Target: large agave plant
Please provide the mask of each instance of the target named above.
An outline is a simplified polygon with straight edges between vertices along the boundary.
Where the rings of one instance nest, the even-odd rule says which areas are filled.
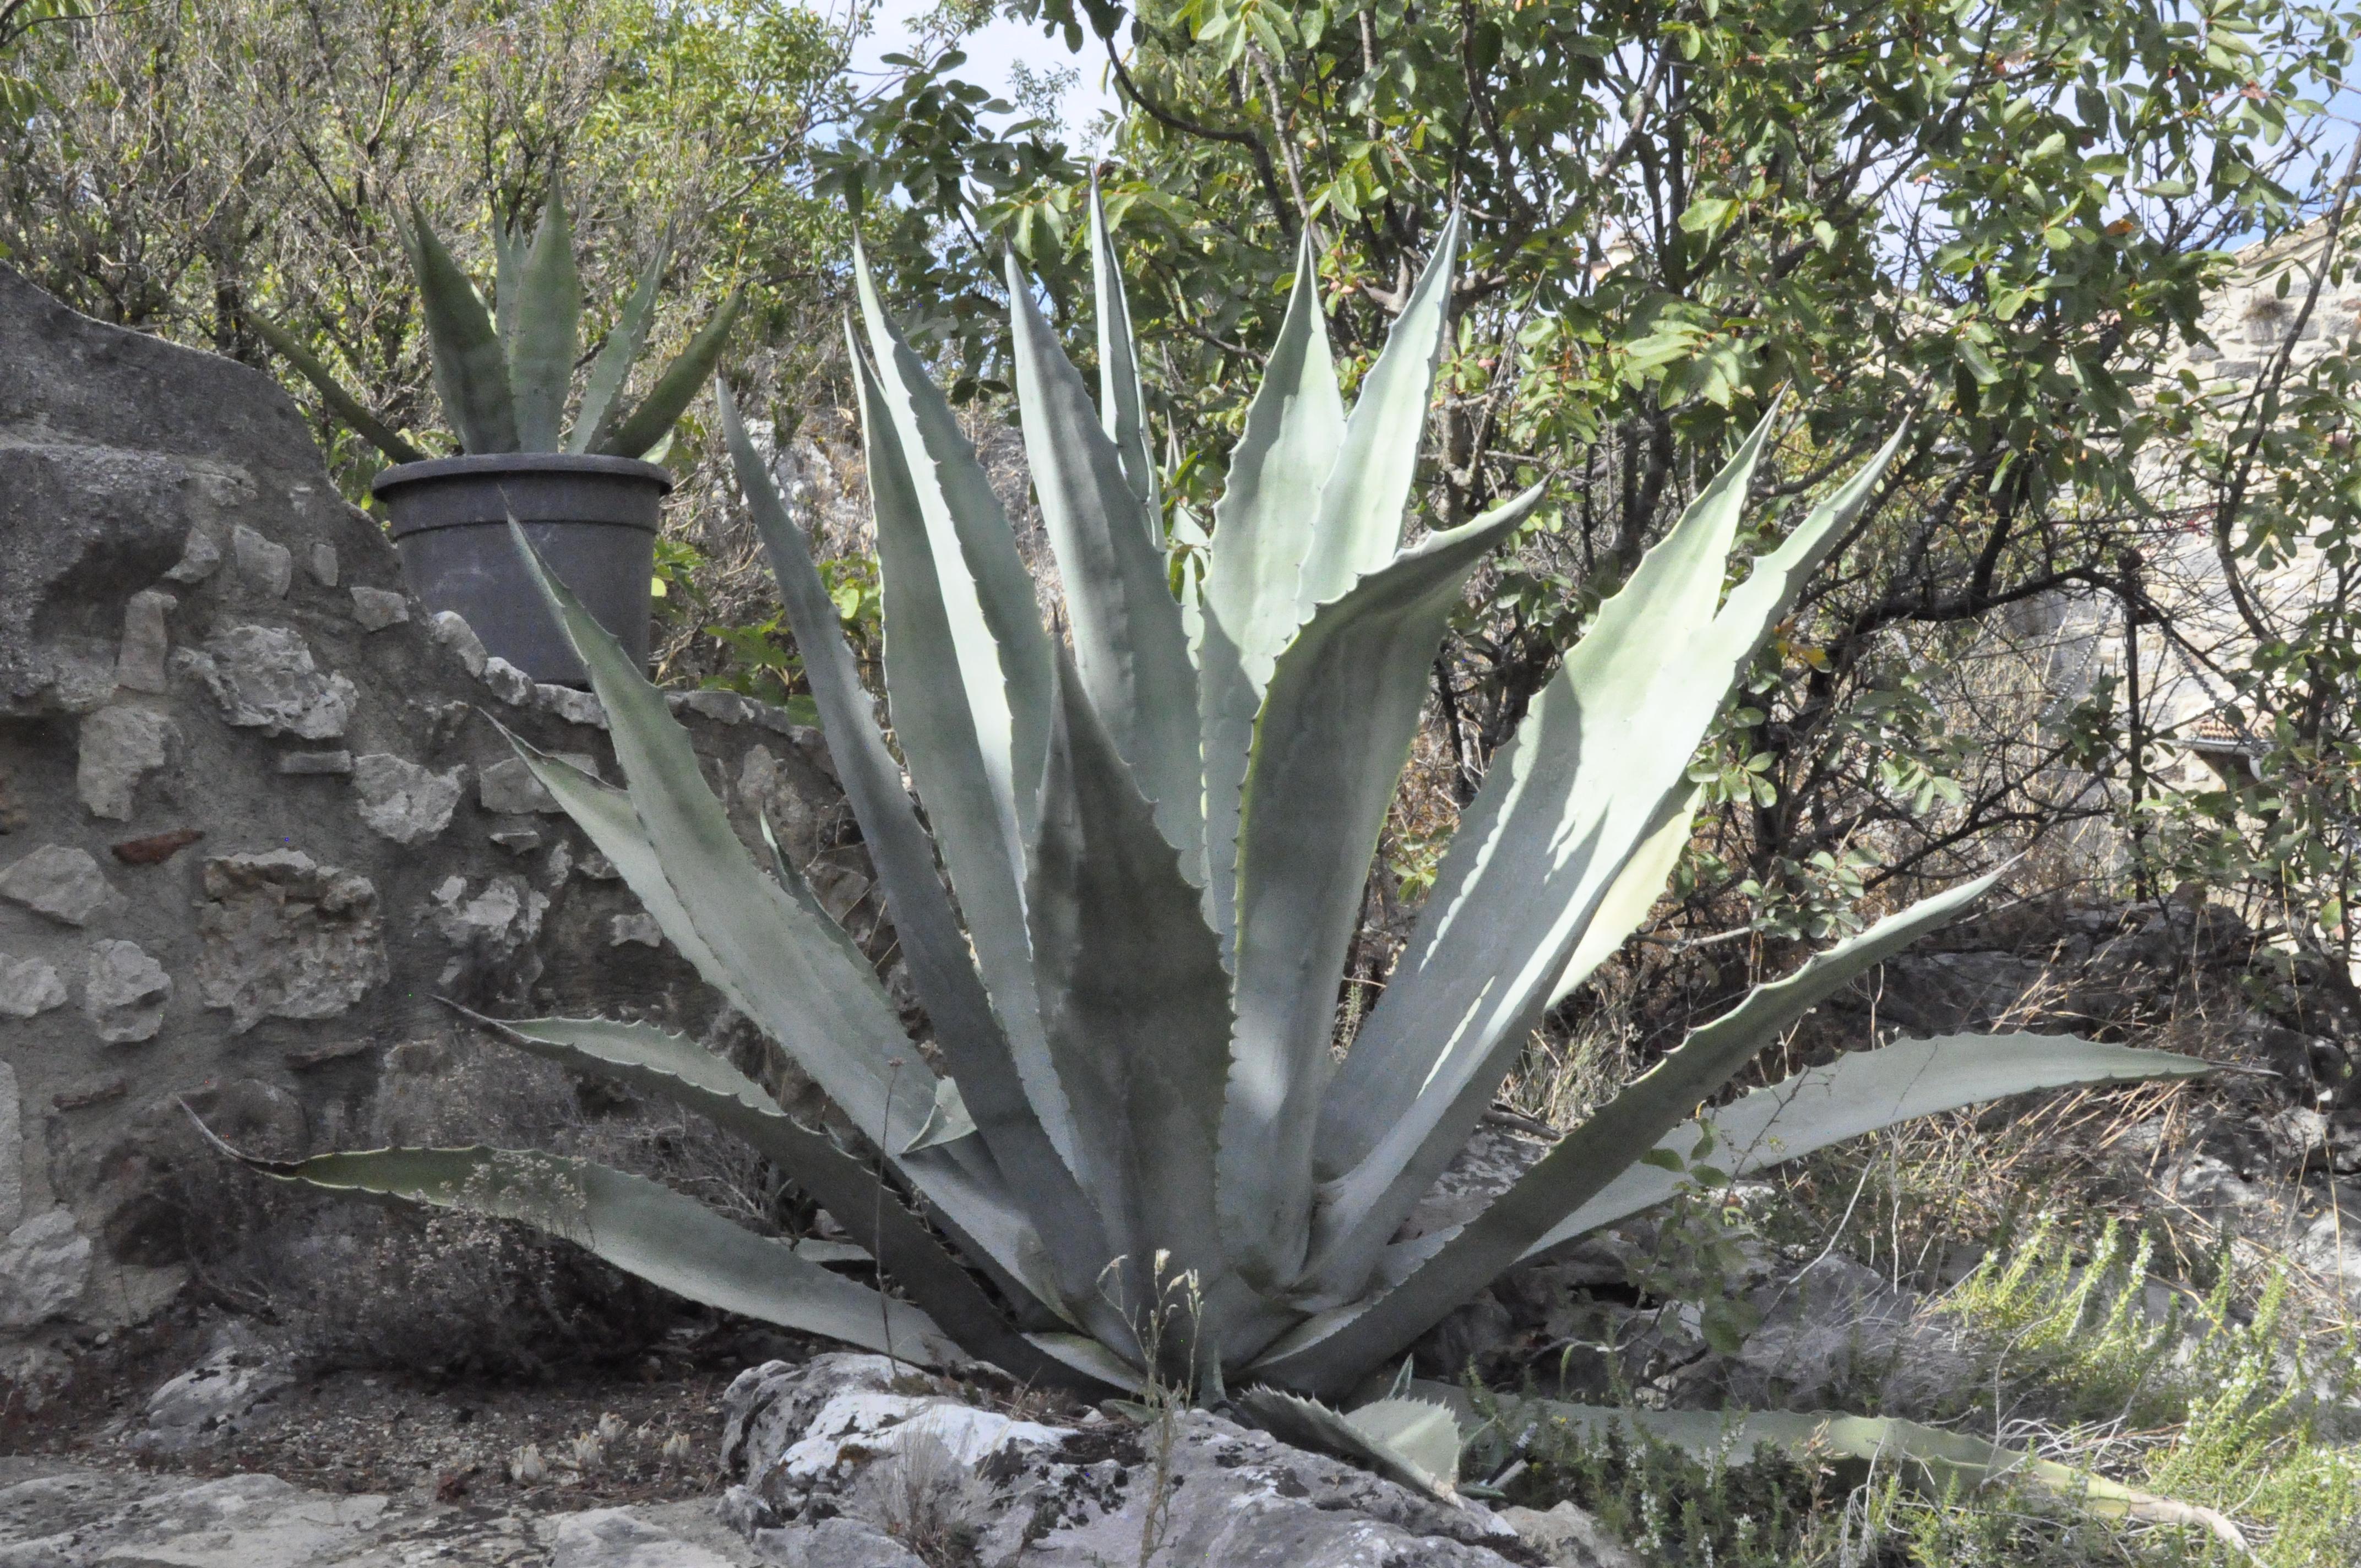
[[[465,455],[559,451],[640,459],[664,446],[681,414],[712,372],[743,299],[734,291],[636,404],[621,395],[653,324],[658,291],[671,253],[667,232],[594,360],[570,430],[563,429],[579,345],[583,301],[563,191],[553,187],[530,243],[520,226],[503,223],[495,230],[495,290],[491,309],[415,204],[401,235],[418,280],[436,389]],[[395,463],[417,462],[426,455],[374,413],[284,326],[257,313],[249,316],[258,333],[314,386],[334,413]]]
[[[520,746],[533,771],[626,878],[681,954],[815,1080],[862,1139],[851,1145],[790,1118],[752,1080],[698,1045],[642,1024],[557,1018],[486,1024],[520,1049],[672,1098],[747,1137],[850,1231],[895,1288],[883,1294],[653,1182],[572,1159],[484,1148],[388,1150],[251,1165],[274,1176],[532,1220],[689,1298],[930,1365],[980,1356],[1019,1376],[1123,1387],[1155,1378],[1333,1394],[1353,1388],[1512,1264],[1672,1196],[1693,1156],[1735,1176],[1912,1116],[2052,1086],[2202,1071],[2195,1060],[2066,1037],[1979,1034],[1852,1053],[1698,1115],[1698,1107],[1819,1000],[1971,905],[1989,877],[1884,919],[1702,1026],[1463,1225],[1404,1241],[1404,1220],[1466,1143],[1543,1014],[1629,937],[1662,887],[1689,827],[1689,762],[1734,681],[1878,484],[1900,434],[1724,591],[1727,557],[1773,420],[1767,416],[1612,598],[1543,692],[1464,816],[1402,962],[1340,1057],[1339,981],[1381,826],[1418,723],[1426,675],[1467,576],[1532,512],[1537,490],[1466,525],[1403,542],[1406,505],[1446,323],[1455,220],[1347,412],[1341,402],[1308,253],[1233,460],[1201,584],[1176,598],[1120,280],[1095,214],[1101,395],[1096,408],[1011,263],[1014,355],[1031,469],[1065,590],[1062,625],[1045,629],[1008,521],[944,400],[860,275],[867,343],[854,345],[884,581],[889,751],[806,545],[723,392],[721,420],[778,577],[834,758],[884,889],[933,1043],[914,1045],[871,968],[786,862],[749,858],[663,699],[558,583],[541,577],[604,700],[627,791]]]

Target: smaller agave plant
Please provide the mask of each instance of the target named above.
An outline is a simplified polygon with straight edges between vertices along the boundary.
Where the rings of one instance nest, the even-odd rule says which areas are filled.
[[[1666,1201],[1708,1165],[1729,1179],[1908,1118],[2051,1087],[2205,1071],[2193,1058],[2067,1037],[2001,1033],[1900,1042],[1850,1054],[1699,1111],[1815,1004],[1971,905],[1990,876],[1890,916],[1702,1025],[1460,1224],[1411,1237],[1404,1223],[1464,1147],[1540,1022],[1645,919],[1687,839],[1697,795],[1686,771],[1728,694],[1881,482],[1902,431],[1731,582],[1727,565],[1775,406],[1594,618],[1466,808],[1402,961],[1340,1056],[1337,997],[1380,831],[1419,724],[1428,674],[1468,576],[1532,518],[1538,489],[1465,525],[1405,541],[1406,510],[1447,324],[1455,218],[1346,412],[1330,356],[1310,249],[1232,460],[1199,578],[1173,573],[1119,273],[1094,205],[1101,399],[1094,405],[1012,261],[1013,355],[1030,466],[1064,588],[1062,625],[1045,627],[1012,528],[948,403],[857,269],[867,340],[853,342],[882,570],[891,750],[807,546],[723,390],[721,423],[773,563],[834,760],[879,875],[932,1036],[921,1050],[864,957],[778,853],[751,858],[664,700],[513,532],[603,700],[626,789],[519,744],[520,754],[708,981],[812,1078],[858,1138],[805,1124],[713,1051],[646,1024],[573,1017],[481,1022],[518,1049],[671,1098],[741,1134],[841,1223],[888,1290],[829,1267],[840,1255],[756,1236],[659,1183],[574,1158],[484,1147],[392,1149],[247,1164],[286,1179],[528,1220],[694,1299],[933,1366],[977,1357],[1026,1380],[1232,1400],[1278,1430],[1442,1488],[1458,1444],[1448,1413],[1389,1375],[1415,1339],[1518,1262]],[[1393,1390],[1344,1418],[1318,1400]]]
[[[559,452],[635,458],[660,453],[678,419],[714,369],[743,300],[735,290],[635,404],[622,397],[653,321],[657,296],[672,247],[667,230],[595,359],[570,429],[564,426],[579,346],[583,302],[564,192],[554,183],[530,243],[520,226],[505,222],[496,229],[494,304],[488,308],[472,282],[414,203],[407,224],[396,220],[418,281],[436,389],[464,455]],[[258,334],[313,385],[330,410],[395,464],[418,463],[428,456],[379,417],[280,323],[249,313]]]

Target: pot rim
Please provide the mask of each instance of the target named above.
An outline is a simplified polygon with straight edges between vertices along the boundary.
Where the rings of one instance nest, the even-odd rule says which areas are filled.
[[[606,455],[534,452],[465,455],[390,466],[371,479],[371,495],[384,499],[390,492],[421,483],[508,474],[563,474],[603,477],[655,485],[661,493],[670,493],[676,482],[667,470],[653,463]]]

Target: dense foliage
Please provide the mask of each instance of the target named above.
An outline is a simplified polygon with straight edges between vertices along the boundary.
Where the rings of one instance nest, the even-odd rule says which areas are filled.
[[[1129,110],[1100,169],[1130,269],[1175,504],[1204,514],[1300,232],[1313,236],[1349,380],[1379,342],[1435,213],[1458,203],[1469,227],[1444,408],[1420,476],[1429,518],[1442,527],[1540,477],[1552,487],[1541,524],[1479,588],[1436,675],[1430,782],[1464,799],[1582,620],[1702,480],[1695,461],[1790,383],[1807,411],[1771,495],[1853,461],[1904,404],[1925,411],[1895,488],[1784,628],[1700,770],[1715,797],[1692,869],[1693,918],[1723,926],[1733,893],[1772,936],[1841,929],[1892,876],[1953,876],[1995,840],[2146,798],[2119,683],[2049,692],[2045,637],[2073,607],[2140,599],[2136,555],[2180,527],[2180,497],[2154,484],[2153,364],[2195,332],[2200,300],[2235,247],[2316,216],[2334,194],[2327,99],[2349,55],[2350,17],[2323,6],[2120,0],[2058,5],[1886,4],[1299,5],[1203,0],[1129,7],[1026,0],[1044,25],[1104,59]],[[976,115],[948,58],[881,105],[829,178],[880,194],[863,221],[976,390],[1005,378],[988,351],[995,244],[1005,239],[1042,270],[1053,299],[1077,300],[1080,159],[1045,126]],[[1392,857],[1415,892],[1444,823],[1404,813]],[[1373,942],[1368,980],[1391,959]]]

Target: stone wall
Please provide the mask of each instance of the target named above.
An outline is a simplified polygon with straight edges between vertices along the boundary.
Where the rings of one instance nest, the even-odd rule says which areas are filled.
[[[204,1159],[178,1105],[184,1099],[230,1137],[279,1155],[324,1150],[367,1126],[391,1078],[445,1070],[454,1024],[437,996],[500,1011],[622,1011],[708,1029],[714,1005],[627,891],[516,762],[498,725],[619,779],[596,700],[488,661],[470,630],[404,598],[396,556],[373,521],[339,499],[293,406],[269,378],[241,365],[84,320],[0,268],[0,1334],[1,1339],[127,1323],[157,1310],[185,1277],[159,1198],[181,1162]],[[832,907],[883,948],[862,861],[818,734],[734,694],[693,692],[674,699],[751,845],[763,810]]]

